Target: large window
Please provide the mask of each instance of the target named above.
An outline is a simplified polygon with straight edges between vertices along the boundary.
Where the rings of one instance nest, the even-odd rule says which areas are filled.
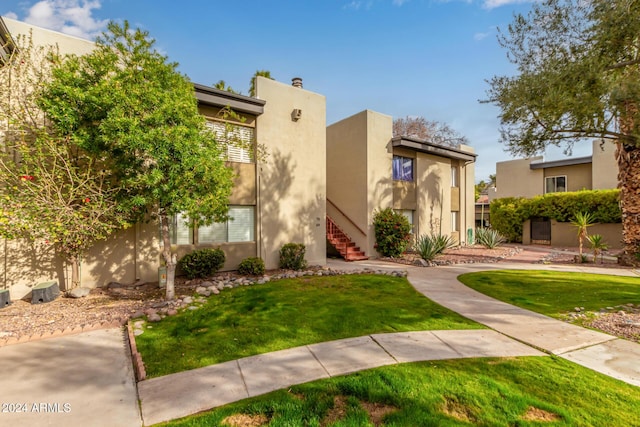
[[[459,184],[460,178],[460,168],[457,166],[453,166],[452,164],[451,171],[451,187],[458,187],[461,185]]]
[[[552,177],[547,177],[545,180],[545,193],[562,192],[567,192],[567,176],[554,176]]]
[[[395,156],[394,154],[392,163],[393,169],[393,180],[408,181],[414,181],[414,159],[400,156]]]
[[[252,150],[254,139],[254,129],[250,127],[223,122],[215,121],[208,121],[207,126],[216,136],[218,140],[226,143],[226,148],[225,159],[229,161],[243,163],[250,163],[253,161]]]
[[[246,242],[255,240],[255,220],[254,216],[255,206],[232,206],[228,209],[230,218],[227,222],[215,223],[205,226],[198,226],[195,230],[188,225],[182,215],[178,215],[175,217],[171,228],[172,244],[182,245],[193,244],[226,243],[224,242]]]

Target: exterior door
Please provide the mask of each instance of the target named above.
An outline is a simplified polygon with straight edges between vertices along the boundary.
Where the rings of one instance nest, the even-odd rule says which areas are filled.
[[[532,218],[531,221],[531,244],[544,244],[551,245],[551,221],[547,218]]]

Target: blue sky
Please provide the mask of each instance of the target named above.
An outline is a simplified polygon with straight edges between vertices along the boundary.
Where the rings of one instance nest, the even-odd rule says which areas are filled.
[[[466,137],[479,155],[476,167],[476,180],[485,179],[495,171],[495,162],[512,158],[499,142],[498,110],[494,106],[477,102],[485,97],[488,79],[495,75],[509,75],[515,71],[496,39],[497,28],[506,29],[515,12],[527,12],[532,1],[520,0],[249,0],[242,1],[184,0],[180,2],[160,0],[1,0],[0,9],[1,15],[82,37],[92,38],[103,30],[109,20],[126,21],[147,31],[155,39],[157,48],[180,65],[180,70],[195,82],[210,85],[222,79],[234,89],[247,95],[250,77],[259,69],[269,70],[275,79],[288,84],[294,76],[303,78],[304,88],[326,96],[328,125],[366,109],[397,117],[418,116],[447,123]],[[590,143],[574,147],[574,156],[590,154]],[[546,153],[546,159],[563,158],[562,151],[557,149]]]

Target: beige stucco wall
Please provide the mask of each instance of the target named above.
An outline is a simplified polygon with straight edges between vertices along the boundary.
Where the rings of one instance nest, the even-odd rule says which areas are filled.
[[[617,188],[618,184],[618,167],[615,156],[616,145],[610,141],[594,140],[592,143],[592,189],[608,189]]]
[[[326,264],[326,230],[325,226],[326,206],[326,101],[324,96],[259,76],[256,82],[256,96],[266,101],[263,114],[257,118],[257,140],[266,148],[267,158],[258,163],[258,221],[257,240],[259,244],[258,251],[268,269],[278,267],[280,247],[289,242],[304,243],[306,247],[306,258],[309,264]],[[303,111],[299,120],[293,120],[292,113],[295,108]]]
[[[327,213],[357,245],[370,256],[366,249],[369,245],[367,233],[369,216],[367,211],[368,201],[367,142],[367,122],[368,112],[364,111],[326,127],[326,135],[327,151],[326,156],[327,178]]]
[[[467,232],[470,228],[475,231],[475,162],[471,162],[467,163],[460,161],[460,233],[460,243],[468,244],[467,237]],[[475,152],[472,147],[465,145],[460,145],[460,149],[469,153]]]
[[[417,153],[416,170],[416,178],[418,209],[414,216],[414,227],[416,236],[427,234],[436,234],[451,235],[451,159],[423,153]]]
[[[577,233],[577,229],[569,223],[563,223],[555,220],[551,220],[551,247],[569,247],[574,248],[578,247]],[[618,223],[610,223],[606,224],[594,224],[587,229],[589,235],[599,234],[603,236],[603,240],[609,247],[609,249],[620,249],[623,247],[622,242],[622,224]],[[528,220],[523,223],[522,243],[526,245],[531,244],[531,221]],[[588,252],[589,244],[587,240],[582,242],[584,250]]]
[[[557,167],[544,168],[544,178],[560,176],[566,176],[567,187],[567,191],[571,192],[591,189],[592,184],[591,182],[592,172],[591,163],[580,164]]]
[[[11,34],[15,39],[18,35],[28,36],[31,30],[33,43],[37,46],[58,46],[59,50],[61,54],[71,54],[82,55],[91,52],[95,45],[91,41],[68,35],[42,28],[29,25],[23,22],[4,17],[2,18]]]
[[[374,249],[375,239],[373,224],[373,215],[376,210],[392,207],[394,188],[392,178],[392,151],[390,147],[390,141],[392,137],[392,117],[369,110],[365,110],[331,125],[327,127],[327,196],[354,224],[344,218],[331,203],[327,203],[327,212],[369,257],[376,257],[378,252]]]
[[[533,157],[534,158],[519,159],[501,162],[496,162],[496,193],[494,198],[513,197],[523,197],[530,198],[539,195],[544,194],[544,188],[543,169],[538,169],[532,170],[529,166],[532,161],[543,161],[543,156]]]

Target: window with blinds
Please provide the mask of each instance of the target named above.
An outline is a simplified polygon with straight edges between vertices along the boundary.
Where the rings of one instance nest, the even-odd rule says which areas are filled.
[[[254,128],[222,122],[214,121],[208,121],[207,126],[215,135],[217,140],[226,144],[226,160],[234,162],[245,163],[249,163],[253,162],[251,150],[254,140]]]
[[[184,216],[178,215],[174,218],[172,230],[172,243],[179,245],[220,243],[233,242],[247,242],[255,240],[255,206],[230,206],[229,211],[230,218],[228,221],[204,226],[198,226],[195,230],[190,227]],[[194,234],[196,238],[194,241]]]

